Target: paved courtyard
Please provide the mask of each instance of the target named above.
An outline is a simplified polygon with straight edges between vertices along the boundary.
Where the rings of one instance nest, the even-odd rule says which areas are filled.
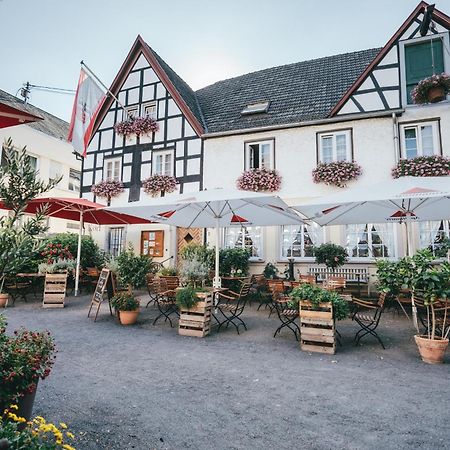
[[[144,309],[136,326],[122,327],[109,316],[107,304],[103,305],[97,323],[86,317],[90,296],[68,299],[65,309],[42,309],[38,301],[20,302],[5,311],[9,321],[8,332],[21,326],[33,329],[49,329],[54,334],[59,352],[51,376],[39,385],[34,412],[54,422],[65,421],[77,436],[76,449],[372,449],[450,449],[450,354],[444,365],[432,366],[422,363],[413,340],[413,330],[405,318],[392,311],[385,312],[379,328],[388,349],[384,350],[371,337],[357,348],[351,342],[357,327],[351,320],[339,323],[343,346],[333,356],[302,353],[290,330],[273,339],[278,320],[253,306],[243,313],[249,329],[239,335],[232,329],[201,339],[180,336],[164,322],[154,326],[155,308]]]

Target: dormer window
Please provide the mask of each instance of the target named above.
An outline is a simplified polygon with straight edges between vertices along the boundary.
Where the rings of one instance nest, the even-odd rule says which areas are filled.
[[[254,114],[267,113],[270,103],[269,101],[265,101],[263,102],[259,102],[247,105],[241,112],[241,115],[250,115]]]

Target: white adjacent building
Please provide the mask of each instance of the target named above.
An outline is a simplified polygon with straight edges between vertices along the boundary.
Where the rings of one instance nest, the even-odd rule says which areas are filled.
[[[421,2],[383,47],[338,55],[266,69],[219,82],[194,92],[139,36],[110,89],[128,108],[139,115],[152,114],[160,124],[160,132],[142,140],[128,141],[115,135],[113,125],[123,117],[120,107],[111,98],[97,120],[96,131],[83,166],[82,197],[92,198],[91,185],[111,174],[124,182],[127,191],[112,204],[142,199],[141,180],[152,173],[170,173],[178,179],[181,192],[218,187],[234,187],[239,176],[245,169],[263,167],[277,170],[282,177],[282,187],[278,194],[291,205],[334,192],[341,188],[314,183],[311,174],[319,162],[354,161],[362,167],[363,174],[348,186],[363,186],[390,179],[392,169],[399,160],[424,155],[450,156],[450,100],[424,106],[412,105],[410,91],[420,80],[435,73],[450,72],[449,17],[436,9],[432,14],[430,27],[420,34],[427,3]],[[299,270],[306,273],[314,260],[311,247],[330,240],[347,248],[351,265],[370,267],[377,257],[394,258],[405,254],[405,235],[401,224],[386,223],[320,228],[313,225],[280,227],[229,229],[224,232],[223,246],[246,245],[251,249],[254,270],[259,272],[268,261],[284,265],[290,257],[295,258]],[[177,233],[158,224],[144,227],[114,228],[102,237],[107,250],[114,252],[128,240],[143,250],[147,232],[164,231],[164,257],[174,255],[184,238],[202,239],[204,234],[182,230]],[[415,248],[438,245],[440,239],[449,234],[449,222],[415,224]],[[107,169],[112,164],[116,170]]]
[[[0,140],[1,144],[8,138],[12,138],[14,147],[19,151],[26,146],[28,156],[42,180],[46,181],[63,177],[56,187],[44,196],[59,197],[79,197],[80,193],[81,162],[74,156],[72,146],[67,142],[68,128],[68,123],[32,105],[28,104],[5,92],[0,90],[0,102],[15,106],[43,119],[36,122],[0,129]],[[49,233],[56,233],[69,231],[78,232],[78,224],[73,222],[49,217]],[[4,146],[0,145],[1,152]]]

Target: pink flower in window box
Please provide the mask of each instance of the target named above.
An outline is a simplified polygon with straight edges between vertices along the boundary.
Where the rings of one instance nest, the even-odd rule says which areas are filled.
[[[174,192],[177,188],[177,182],[175,177],[167,175],[160,175],[156,174],[151,176],[143,181],[142,185],[144,192],[152,196],[156,196],[160,193],[162,197],[166,193]]]
[[[282,178],[277,171],[264,168],[259,168],[255,169],[251,169],[243,172],[236,182],[238,189],[257,192],[264,191],[274,192],[280,190]]]
[[[392,170],[392,174],[393,178],[398,178],[404,176],[421,176],[425,177],[436,176],[446,176],[450,175],[450,159],[439,155],[435,155],[431,156],[420,156],[410,159],[401,159]]]
[[[314,183],[324,183],[328,185],[333,185],[339,187],[345,187],[348,182],[357,179],[362,173],[362,169],[356,162],[338,161],[337,162],[325,163],[319,163],[316,168],[312,172]]]

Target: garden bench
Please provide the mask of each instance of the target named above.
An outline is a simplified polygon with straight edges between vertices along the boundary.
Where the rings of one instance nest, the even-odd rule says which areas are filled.
[[[345,278],[347,283],[356,283],[358,290],[358,296],[362,295],[361,294],[361,285],[367,285],[367,291],[368,295],[370,294],[369,281],[369,271],[367,267],[360,267],[356,268],[350,267],[344,267],[336,268],[333,273],[331,270],[325,267],[315,266],[308,268],[308,273],[315,276],[317,282],[322,282],[326,280],[331,276],[335,276]]]

